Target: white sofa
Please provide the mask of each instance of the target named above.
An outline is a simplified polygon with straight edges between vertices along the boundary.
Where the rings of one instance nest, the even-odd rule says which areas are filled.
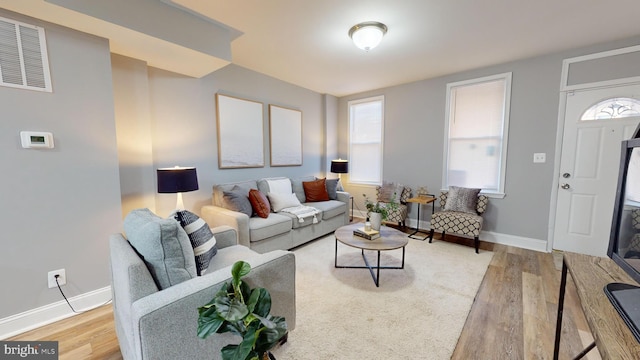
[[[271,212],[266,219],[258,216],[249,216],[243,213],[225,208],[223,193],[234,189],[242,189],[248,192],[251,189],[256,189],[266,195],[270,192],[268,180],[287,179],[283,177],[278,177],[214,185],[212,205],[203,206],[201,210],[201,217],[212,227],[227,225],[237,230],[239,244],[244,245],[259,253],[263,253],[275,250],[288,250],[334,231],[338,228],[349,223],[349,207],[350,195],[342,191],[337,191],[335,200],[315,202],[307,202],[303,188],[302,181],[316,181],[316,177],[309,177],[290,179],[293,191],[300,202],[304,205],[310,206],[320,210],[315,224],[309,217],[301,221],[295,216],[282,212],[277,213]]]

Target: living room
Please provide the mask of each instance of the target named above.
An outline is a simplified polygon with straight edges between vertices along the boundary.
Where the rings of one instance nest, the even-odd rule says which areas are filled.
[[[161,216],[167,216],[174,206],[176,197],[155,192],[155,168],[178,165],[197,167],[200,190],[185,194],[185,207],[195,212],[211,202],[211,188],[214,184],[273,176],[335,176],[328,171],[332,159],[348,156],[348,100],[385,95],[385,129],[384,178],[414,187],[425,186],[432,192],[440,191],[442,180],[446,83],[509,72],[513,73],[505,197],[491,200],[491,210],[487,212],[482,239],[548,252],[549,215],[554,169],[553,161],[535,165],[531,160],[532,153],[546,153],[548,160],[555,157],[562,60],[640,44],[639,36],[582,47],[563,49],[546,54],[383,88],[337,96],[318,92],[233,64],[198,79],[153,67],[143,60],[111,53],[109,40],[0,8],[0,16],[45,28],[54,92],[46,93],[0,87],[0,103],[6,112],[0,125],[1,155],[7,171],[1,195],[7,205],[2,217],[5,250],[0,256],[2,268],[14,277],[3,277],[1,285],[10,295],[0,300],[1,334],[9,335],[39,323],[69,315],[56,289],[48,289],[45,278],[48,271],[64,268],[68,275],[67,296],[80,298],[79,307],[99,304],[110,299],[109,282],[108,235],[122,230],[122,218],[133,208],[148,207]],[[303,162],[302,166],[235,169],[218,169],[215,97],[216,92],[298,109],[303,112]],[[56,143],[52,151],[33,151],[20,148],[19,133],[24,130],[53,132]],[[359,194],[369,189],[350,184],[346,176],[345,187],[359,201]],[[408,218],[415,219],[417,209],[413,207]],[[269,124],[265,118],[265,138]]]

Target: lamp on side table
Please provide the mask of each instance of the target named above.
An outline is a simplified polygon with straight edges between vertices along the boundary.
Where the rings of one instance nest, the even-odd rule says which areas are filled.
[[[339,158],[339,159],[331,161],[331,172],[333,173],[337,173],[339,178],[338,187],[339,190],[343,190],[343,187],[341,183],[341,174],[346,173],[348,173],[348,160],[344,160]],[[351,197],[351,208],[350,221],[353,221],[353,197]]]
[[[198,185],[196,167],[179,167],[177,166],[173,168],[161,168],[157,169],[157,181],[158,193],[177,193],[176,210],[183,210],[184,206],[182,197],[182,193],[185,192],[194,191],[199,189]]]

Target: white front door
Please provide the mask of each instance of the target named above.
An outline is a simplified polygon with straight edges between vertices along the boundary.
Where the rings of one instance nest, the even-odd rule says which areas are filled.
[[[618,97],[640,99],[640,85],[634,85],[592,90],[578,91],[567,94],[564,131],[561,156],[559,185],[556,212],[553,248],[562,250],[598,256],[605,256],[609,240],[618,174],[621,149],[621,141],[631,137],[640,121],[640,117],[629,117],[581,121],[582,114],[593,105],[604,100]]]

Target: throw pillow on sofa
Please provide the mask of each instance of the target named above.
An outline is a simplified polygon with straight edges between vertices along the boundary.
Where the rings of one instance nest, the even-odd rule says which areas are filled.
[[[263,193],[256,189],[251,189],[249,192],[249,199],[253,209],[256,214],[262,218],[267,218],[269,215],[271,209],[271,205],[266,197]]]
[[[292,188],[292,192],[295,193],[298,199],[301,203],[303,203],[307,202],[306,196],[305,195],[305,191],[303,186],[303,182],[316,180],[318,179],[314,176],[305,176],[307,177],[292,178],[290,179]]]
[[[227,209],[234,211],[243,213],[250,217],[251,217],[253,213],[253,209],[249,200],[247,191],[243,189],[236,185],[231,190],[227,191],[223,191],[223,206]]]
[[[325,183],[327,192],[330,200],[337,200],[337,191],[342,191],[338,189],[340,179],[326,179]]]
[[[265,179],[268,185],[269,189],[268,193],[288,194],[293,192],[291,183],[290,179],[286,178],[277,178],[273,179]]]
[[[189,239],[185,231],[176,220],[172,218],[164,219],[157,216],[148,209],[137,209],[132,211],[125,217],[123,226],[128,240],[134,249],[140,254],[159,289],[164,289],[190,279],[197,276],[194,253]]]
[[[302,204],[300,202],[294,193],[285,194],[279,193],[268,193],[267,195],[269,200],[271,204],[271,208],[272,208],[274,212],[278,212],[285,208],[298,206]]]
[[[308,202],[313,202],[326,201],[330,200],[329,195],[326,188],[326,183],[325,179],[320,179],[312,181],[308,181],[302,182],[307,203]]]
[[[217,252],[216,240],[207,223],[202,218],[189,211],[183,210],[181,211],[176,211],[174,217],[180,224],[187,234],[190,240],[194,252],[197,274],[199,276],[204,274],[208,268],[211,261]]]

